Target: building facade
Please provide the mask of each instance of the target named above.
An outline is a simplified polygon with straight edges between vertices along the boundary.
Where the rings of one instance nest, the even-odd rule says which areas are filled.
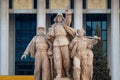
[[[28,56],[26,60],[20,60],[20,58],[24,51],[27,45],[31,39],[36,33],[37,31],[37,27],[42,26],[46,28],[46,32],[47,32],[49,27],[54,23],[53,20],[57,13],[60,12],[65,13],[65,10],[67,6],[71,9],[72,13],[72,22],[71,26],[76,29],[82,28],[83,27],[86,31],[86,35],[91,36],[93,36],[95,32],[96,26],[97,25],[101,28],[103,44],[103,49],[105,53],[107,56],[110,69],[110,73],[112,78],[112,80],[120,80],[120,30],[120,26],[119,21],[120,23],[120,16],[119,18],[120,13],[120,9],[119,0],[56,0],[6,0],[0,0],[0,75],[23,75],[23,74],[27,75],[31,75],[33,74],[34,64],[34,59],[30,58],[30,56]]]

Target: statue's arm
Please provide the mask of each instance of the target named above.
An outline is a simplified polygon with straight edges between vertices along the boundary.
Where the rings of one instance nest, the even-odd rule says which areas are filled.
[[[68,26],[70,26],[72,19],[72,15],[71,10],[67,9],[65,12],[65,24]]]
[[[74,46],[77,41],[77,37],[75,37],[69,45],[69,48],[72,49],[73,49]]]
[[[30,50],[33,45],[34,38],[33,38],[28,45],[24,53],[21,57],[21,59],[26,58],[26,57],[30,52]]]
[[[30,50],[32,46],[34,41],[35,41],[35,37],[34,36],[28,45],[24,52],[24,55],[28,55],[30,52]]]
[[[98,43],[98,39],[101,39],[97,36],[94,36],[94,39],[88,39],[88,44],[90,44],[94,45]]]
[[[50,28],[49,29],[49,30],[46,36],[48,38],[46,39],[50,39],[53,38],[55,34],[54,29],[54,25]]]
[[[49,56],[53,55],[52,49],[53,49],[52,43],[51,40],[47,40],[47,42],[49,46],[48,50],[48,54]]]

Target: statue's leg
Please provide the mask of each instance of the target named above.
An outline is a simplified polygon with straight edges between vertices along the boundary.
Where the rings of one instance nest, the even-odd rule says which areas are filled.
[[[70,67],[70,57],[69,50],[68,46],[62,46],[61,48],[63,61],[63,65],[65,69],[65,74],[66,72],[67,77],[70,77],[70,73],[69,75],[70,71],[69,73]]]
[[[41,67],[42,59],[41,61],[42,56],[41,58],[40,53],[36,53],[35,60],[35,65],[34,72],[34,76],[35,80],[41,80]]]
[[[92,65],[88,65],[87,67],[87,71],[86,80],[92,80],[93,70]]]
[[[42,62],[42,80],[50,80],[50,70],[49,61],[47,55],[47,53],[42,53],[45,54]]]
[[[62,59],[61,54],[60,47],[56,47],[56,45],[53,50],[54,52],[54,63],[57,74],[56,78],[61,78],[62,76]]]
[[[87,80],[91,80],[91,66],[89,65],[87,65],[87,71],[86,75],[87,73],[86,78]]]
[[[90,80],[92,80],[93,76],[93,65],[89,66],[91,67],[90,70]]]
[[[87,80],[87,68],[86,59],[82,59],[84,60],[81,60],[81,79],[83,80]]]
[[[76,80],[80,80],[81,69],[80,66],[80,59],[76,57],[74,57],[73,62],[74,66],[73,79]]]

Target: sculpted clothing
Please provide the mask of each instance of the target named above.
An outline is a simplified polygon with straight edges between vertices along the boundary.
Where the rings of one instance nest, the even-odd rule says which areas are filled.
[[[78,39],[80,38],[76,36],[72,41],[70,44],[70,46],[69,46],[71,50],[71,58],[73,58],[75,56],[79,58],[80,59],[86,58],[85,57],[85,55],[83,58],[82,54],[84,53],[87,53],[87,48],[88,50],[87,46],[90,44],[94,45],[98,42],[97,41],[96,39],[89,39],[85,37],[82,39]],[[87,55],[86,56],[87,58]]]
[[[76,77],[80,78],[82,80],[87,80],[87,63],[88,65],[87,60],[87,48],[88,44],[91,44],[89,43],[94,44],[97,42],[93,39],[93,40],[88,39],[85,37],[81,38],[77,37],[76,36],[70,44],[70,48],[72,49],[71,54],[72,59],[73,57],[74,66],[74,73],[78,73],[76,72],[82,73],[80,75],[76,76],[74,76],[74,80],[77,80]],[[75,72],[76,70],[75,69],[81,69],[79,71]]]
[[[66,76],[69,71],[70,67],[70,63],[69,48],[68,47],[69,43],[68,34],[69,36],[70,37],[74,37],[75,31],[75,30],[66,25],[65,25],[61,23],[56,23],[50,28],[52,29],[51,32],[50,31],[48,35],[52,38],[54,38],[53,43],[53,52],[55,68],[57,72],[57,76],[58,75],[62,76],[62,63],[63,61],[63,66],[65,70],[66,74]]]
[[[49,64],[47,53],[48,47],[49,47],[45,38],[45,34],[44,36],[42,35],[38,35],[34,37],[31,41],[27,48],[26,47],[25,53],[29,53],[32,48],[34,48],[34,49],[33,53],[34,52],[33,56],[35,57],[35,65],[34,74],[35,80],[50,80],[50,75],[49,71],[50,73]],[[42,75],[41,73],[42,71]]]
[[[71,17],[72,19],[71,14],[71,12],[70,11],[66,11],[66,18],[63,17],[62,13],[58,13],[56,17],[54,18],[55,24],[53,24],[50,31],[49,31],[47,36],[54,42],[52,42],[53,44],[53,48],[54,64],[56,65],[54,65],[57,72],[57,77],[62,77],[62,63],[65,70],[66,75],[68,76],[69,74],[70,64],[69,49],[68,47],[70,39],[72,39],[75,35],[75,30],[73,28],[69,27],[71,22]],[[60,17],[62,18],[62,22],[59,22],[58,19]]]
[[[64,46],[69,44],[68,38],[67,37],[67,33],[64,28],[62,24],[58,24],[55,28],[54,30],[55,32],[55,40],[54,38],[53,46]]]
[[[68,26],[64,24],[60,24],[54,23],[56,24],[53,24],[51,28],[51,32],[49,32],[48,36],[52,38],[54,38],[53,45],[54,46],[58,46],[69,45],[69,41],[70,39],[68,38],[73,38],[75,35],[75,30]]]

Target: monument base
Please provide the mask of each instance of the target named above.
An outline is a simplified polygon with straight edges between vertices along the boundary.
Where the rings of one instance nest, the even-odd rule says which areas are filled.
[[[70,78],[54,78],[54,80],[73,80]]]

